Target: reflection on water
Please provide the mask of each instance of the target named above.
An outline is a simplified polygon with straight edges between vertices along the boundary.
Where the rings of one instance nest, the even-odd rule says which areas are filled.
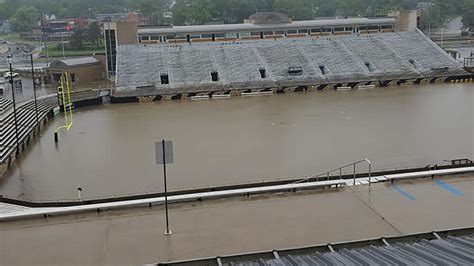
[[[442,84],[425,86],[380,88],[356,91],[332,91],[279,95],[264,97],[192,102],[188,101],[114,105],[81,109],[75,115],[73,128],[67,133],[61,133],[59,145],[54,146],[53,131],[63,120],[59,117],[43,131],[43,135],[22,157],[20,161],[1,182],[0,193],[9,197],[18,197],[41,201],[76,199],[78,186],[83,188],[82,198],[91,198],[162,191],[162,168],[154,162],[154,142],[164,138],[173,140],[175,161],[168,169],[169,187],[179,189],[258,181],[320,173],[359,159],[368,158],[372,160],[374,169],[391,168],[438,163],[446,159],[474,157],[473,120],[474,86],[470,84]]]

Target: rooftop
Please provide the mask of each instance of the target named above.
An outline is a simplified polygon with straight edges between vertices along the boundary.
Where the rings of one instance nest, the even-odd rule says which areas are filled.
[[[91,57],[86,57],[74,58],[68,59],[58,60],[51,62],[50,67],[56,68],[59,67],[79,67],[93,65],[100,64],[100,61],[98,60],[94,57],[90,56]]]
[[[324,27],[351,26],[361,26],[385,24],[394,24],[397,20],[393,18],[351,18],[347,19],[330,19],[318,20],[296,21],[289,23],[276,23],[254,24],[247,23],[237,24],[204,25],[182,26],[178,26],[162,28],[138,28],[138,35],[156,34],[179,33],[188,33],[197,32],[201,33],[208,32],[220,32],[243,31],[249,31],[267,29],[280,29],[303,28],[309,28],[313,27],[318,28]]]
[[[464,228],[438,232],[434,232],[403,236],[364,240],[301,248],[270,251],[266,252],[241,254],[219,257],[167,263],[162,263],[158,265],[233,265],[246,266],[277,265],[281,266],[304,265],[383,265],[387,264],[402,265],[423,265],[427,264],[440,265],[466,265],[474,263],[474,228]]]

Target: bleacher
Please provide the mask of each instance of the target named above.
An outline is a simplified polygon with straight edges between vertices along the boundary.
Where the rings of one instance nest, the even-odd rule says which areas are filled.
[[[291,43],[282,42],[271,46],[263,45],[257,48],[257,50],[268,66],[272,74],[272,77],[278,81],[285,81],[289,79],[298,79],[298,76],[291,76],[288,72],[290,67],[301,67],[303,71],[300,78],[305,78],[312,77],[322,79],[320,71],[315,69],[316,68],[305,54],[300,48],[300,47]]]
[[[13,102],[11,100],[3,98],[0,98],[0,115],[1,115],[7,111],[12,105]]]
[[[412,62],[419,71],[426,75],[437,75],[433,69],[449,67],[448,72],[454,75],[458,74],[463,75],[463,70],[459,68],[459,63],[451,57],[445,53],[440,51],[442,49],[438,47],[434,43],[421,33],[399,32],[401,33],[395,33],[389,34],[381,40],[383,42],[393,49],[397,54],[407,62]],[[448,61],[446,56],[449,56]]]
[[[238,84],[244,82],[261,82],[261,78],[258,69],[266,69],[264,62],[260,60],[258,52],[253,47],[249,47],[249,49],[242,49],[235,45],[229,47],[221,46],[213,50],[216,64],[222,75],[226,77],[226,81],[232,84]],[[246,65],[248,67],[244,67],[237,69],[233,69],[226,67],[232,64]]]
[[[444,77],[467,75],[460,64],[420,32],[383,33],[370,35],[357,35],[271,40],[260,40],[238,43],[213,43],[170,45],[126,45],[118,47],[117,64],[116,96],[125,95],[146,91],[159,93],[160,89],[170,91],[181,91],[191,88],[200,88],[204,90],[213,87],[245,89],[258,87],[264,84],[276,84],[276,86],[296,86],[305,82],[310,85],[371,80],[378,80]],[[160,79],[160,74],[168,74],[170,83],[163,84]],[[298,74],[288,72],[290,68],[302,70]],[[217,72],[218,79],[213,81],[210,72]],[[266,75],[263,79],[258,69],[264,69]]]
[[[9,112],[4,118],[0,120],[0,164],[5,163],[13,150],[16,148],[16,139],[15,120],[13,112]],[[34,101],[30,101],[27,103],[17,107],[17,119],[18,139],[20,145],[26,141],[29,134],[34,131],[37,123],[36,118],[36,109]],[[40,122],[57,104],[56,98],[46,98],[37,100],[38,110],[38,117]]]
[[[411,73],[415,73],[413,67],[410,67],[409,63],[399,56],[389,47],[383,42],[369,35],[370,36],[364,36],[348,39],[346,38],[343,42],[348,49],[357,59],[361,61],[371,74],[378,75],[382,75],[385,73],[389,73],[392,75],[399,75],[402,77],[407,77]]]
[[[343,45],[339,40],[340,38],[334,39],[319,39],[310,43],[308,43],[302,46],[306,53],[306,55],[310,60],[318,63],[318,67],[324,67],[328,71],[324,74],[329,80],[333,80],[356,79],[359,77],[363,77],[367,76],[368,72],[363,66],[363,63],[356,59],[351,54]]]
[[[167,52],[168,66],[168,71],[170,79],[176,86],[191,86],[212,84],[210,72],[216,70],[214,64],[213,66],[211,55],[207,46],[201,46],[199,45],[197,49],[189,49],[187,46],[170,48]],[[223,79],[221,74],[219,80]],[[154,48],[152,45],[150,48]]]

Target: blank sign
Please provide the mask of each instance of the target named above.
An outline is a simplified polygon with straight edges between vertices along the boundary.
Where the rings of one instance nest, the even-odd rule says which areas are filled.
[[[161,165],[165,163],[168,164],[172,164],[174,160],[173,157],[173,145],[172,141],[164,141],[164,153],[163,150],[163,142],[156,142],[155,144],[156,164],[157,164]],[[165,159],[164,161],[163,156],[164,154]]]

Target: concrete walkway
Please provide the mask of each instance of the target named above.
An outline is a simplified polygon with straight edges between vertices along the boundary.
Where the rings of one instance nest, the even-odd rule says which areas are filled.
[[[13,265],[45,264],[50,265],[78,264],[85,265],[113,265],[138,264],[212,256],[245,252],[330,243],[394,235],[400,235],[453,228],[470,227],[474,225],[474,177],[471,173],[459,176],[433,179],[397,181],[395,186],[387,182],[374,184],[370,189],[366,186],[356,186],[335,190],[326,190],[315,193],[303,192],[234,199],[225,199],[173,205],[170,210],[171,236],[164,236],[164,220],[162,207],[130,209],[38,219],[0,223],[0,265]]]
[[[370,183],[374,183],[399,180],[433,176],[437,176],[454,175],[464,173],[474,173],[474,167],[458,168],[435,170],[396,174],[381,176],[366,177],[350,179],[310,182],[301,182],[308,180],[303,178],[298,182],[282,185],[267,186],[217,191],[206,192],[177,195],[168,197],[169,204],[176,203],[190,202],[220,198],[239,197],[246,195],[254,195],[292,191],[306,190],[345,186],[354,186],[367,185]],[[99,210],[102,211],[112,209],[139,207],[164,204],[164,197],[155,197],[157,198],[139,199],[115,202],[80,205],[68,207],[34,208],[24,207],[0,202],[0,221],[17,220],[47,216],[56,216],[65,215],[90,211],[94,212]]]

